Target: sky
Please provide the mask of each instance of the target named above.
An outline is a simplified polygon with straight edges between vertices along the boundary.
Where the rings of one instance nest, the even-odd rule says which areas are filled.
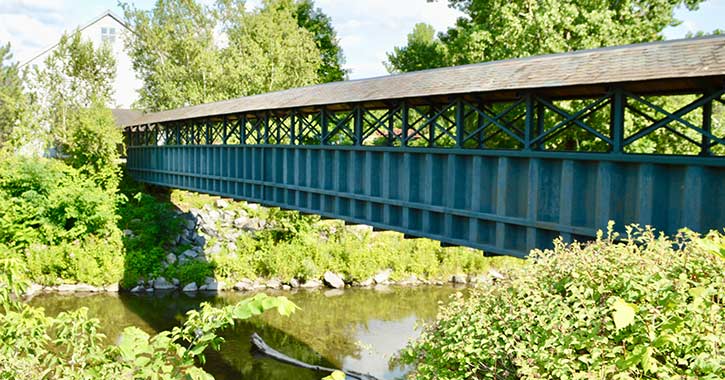
[[[439,32],[454,24],[460,13],[447,7],[447,2],[442,0],[430,3],[425,0],[315,0],[315,4],[331,17],[346,58],[345,68],[350,69],[350,79],[379,76],[387,73],[382,63],[386,58],[386,52],[390,52],[396,46],[405,45],[406,37],[416,23],[425,22],[432,25]],[[0,44],[11,42],[15,60],[23,62],[55,43],[63,32],[86,24],[108,9],[122,16],[116,0],[0,0]],[[683,38],[688,32],[711,31],[718,28],[725,29],[725,0],[708,0],[703,3],[697,11],[691,12],[685,9],[678,9],[675,16],[684,22],[680,25],[666,29],[664,34],[667,39]],[[127,0],[140,9],[150,9],[154,0]],[[252,0],[247,2],[251,7],[259,4],[260,0]]]

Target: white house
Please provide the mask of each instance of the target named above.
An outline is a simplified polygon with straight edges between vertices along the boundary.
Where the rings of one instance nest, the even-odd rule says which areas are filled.
[[[108,10],[85,25],[79,28],[82,38],[93,42],[94,46],[99,46],[103,43],[109,44],[116,60],[117,71],[115,81],[113,85],[114,93],[111,108],[130,108],[137,97],[137,90],[141,87],[142,83],[136,76],[132,66],[132,61],[124,49],[124,39],[132,32],[119,16]],[[28,66],[41,66],[47,57],[57,45],[57,43],[40,52],[28,61],[22,63],[21,67]],[[65,32],[72,32],[72,29]]]

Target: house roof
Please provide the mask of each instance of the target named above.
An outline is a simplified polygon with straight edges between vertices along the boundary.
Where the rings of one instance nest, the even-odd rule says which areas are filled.
[[[493,99],[516,98],[518,91],[536,89],[553,96],[564,97],[600,96],[614,83],[638,93],[684,91],[693,91],[709,86],[723,86],[725,82],[725,36],[708,37],[636,44],[450,67],[365,79],[337,82],[291,89],[147,114],[127,125],[139,125],[267,110],[328,106],[332,108],[357,103],[373,103],[393,99],[408,99],[459,94],[476,94]]]
[[[122,18],[117,15],[109,9],[108,9],[92,20],[86,24],[76,30],[83,31],[88,28],[95,24],[107,16],[110,17],[120,24],[121,26],[130,31],[131,30],[127,23],[124,22]],[[39,57],[52,50],[58,46],[59,42],[57,42],[52,45],[44,49],[40,52],[24,62],[19,65],[21,68],[27,65],[32,62]]]

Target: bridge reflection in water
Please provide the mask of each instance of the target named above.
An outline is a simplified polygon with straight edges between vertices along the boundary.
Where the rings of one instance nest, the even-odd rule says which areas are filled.
[[[725,85],[725,37],[706,38],[633,45],[432,70],[385,77],[305,87],[144,115],[127,126],[128,170],[138,180],[154,185],[192,190],[305,212],[439,240],[446,244],[470,246],[489,253],[524,257],[532,247],[547,248],[554,238],[589,240],[612,219],[620,225],[635,223],[651,225],[670,234],[683,226],[698,231],[725,227],[725,138],[722,132]]]

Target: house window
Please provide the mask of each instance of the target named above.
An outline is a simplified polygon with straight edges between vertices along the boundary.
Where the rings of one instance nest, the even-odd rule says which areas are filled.
[[[116,35],[116,30],[115,28],[107,27],[102,27],[101,29],[102,41],[105,42],[107,41],[111,44],[115,43]]]

